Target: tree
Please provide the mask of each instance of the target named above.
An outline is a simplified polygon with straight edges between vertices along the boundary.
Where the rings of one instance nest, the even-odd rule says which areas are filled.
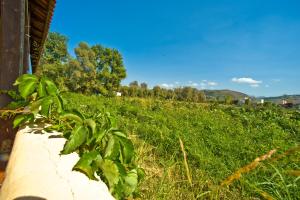
[[[75,92],[79,92],[87,94],[93,94],[112,95],[119,89],[121,81],[126,77],[126,72],[121,54],[115,49],[107,48],[100,45],[97,45],[90,47],[87,43],[83,42],[79,43],[75,50],[76,58],[72,58],[68,53],[67,48],[67,37],[58,33],[49,33],[48,37],[45,44],[45,49],[41,61],[41,67],[38,69],[37,74],[47,76],[56,82],[62,90],[69,90]]]
[[[148,86],[147,83],[144,82],[140,84],[140,87],[145,90],[147,90]]]
[[[56,63],[57,64],[66,63],[68,60],[70,56],[69,55],[67,46],[68,38],[65,36],[59,33],[55,32],[50,32],[45,43],[45,45],[41,60],[41,65],[48,64],[52,64]]]
[[[87,43],[83,42],[79,43],[78,47],[75,48],[76,60],[73,61],[75,66],[80,66],[79,68],[75,67],[79,70],[74,71],[77,73],[71,73],[76,76],[75,80],[79,81],[80,84],[79,89],[80,92],[88,94],[98,93],[102,93],[107,94],[107,91],[102,88],[101,82],[99,76],[99,72],[97,71],[96,64],[96,57],[95,53]]]
[[[173,100],[175,97],[176,96],[174,90],[170,89],[168,89],[167,92],[166,98],[169,99]]]
[[[198,102],[205,102],[206,101],[206,97],[204,92],[202,91],[198,91]]]
[[[225,103],[228,104],[232,104],[233,99],[232,96],[228,95],[225,97]]]
[[[182,90],[182,96],[184,100],[188,101],[192,101],[193,95],[193,88],[191,87],[184,87]]]
[[[120,91],[122,94],[122,96],[129,96],[129,87],[127,86],[122,86],[120,90]]]
[[[129,87],[136,87],[137,88],[139,86],[138,81],[134,81],[130,83],[129,82]]]
[[[96,69],[99,74],[99,76],[98,77],[108,91],[116,91],[119,89],[121,81],[122,80],[127,77],[126,76],[126,70],[123,63],[123,59],[121,54],[116,49],[106,48],[100,45],[96,45],[91,47],[95,54],[95,61]]]
[[[153,93],[154,97],[156,97],[160,98],[161,96],[162,90],[160,86],[156,86],[154,87],[153,88]]]
[[[136,97],[138,95],[138,91],[139,87],[138,81],[134,81],[130,83],[129,84],[129,95],[132,97]]]
[[[52,32],[50,32],[45,43],[45,47],[41,58],[40,64],[35,73],[40,76],[42,75],[50,78],[55,81],[58,86],[59,86],[61,90],[68,90],[65,83],[66,78],[65,75],[65,68],[68,63],[70,56],[67,50],[67,46],[68,38],[65,36],[58,33]]]
[[[140,84],[140,96],[143,97],[147,97],[148,95],[148,87],[147,83],[144,82]]]
[[[251,99],[249,98],[245,98],[245,105],[251,105]]]

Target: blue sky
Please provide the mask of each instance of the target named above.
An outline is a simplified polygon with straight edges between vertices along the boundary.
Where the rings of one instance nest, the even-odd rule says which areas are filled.
[[[294,0],[142,0],[87,0],[83,1],[75,0],[57,0],[57,5],[50,31],[56,31],[69,36],[69,49],[72,54],[74,48],[81,41],[85,41],[91,44],[100,44],[118,49],[122,53],[128,76],[122,83],[127,84],[132,81],[147,82],[149,86],[160,85],[164,87],[173,87],[189,85],[199,88],[214,89],[229,89],[236,90],[257,96],[270,96],[300,93],[300,0]]]

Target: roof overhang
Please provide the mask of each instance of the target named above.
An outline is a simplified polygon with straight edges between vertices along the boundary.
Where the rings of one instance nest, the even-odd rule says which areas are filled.
[[[50,25],[54,10],[56,2],[56,0],[28,0],[29,4],[30,24],[30,45],[31,63],[33,72],[34,72],[39,63],[41,56],[45,40],[46,40]]]

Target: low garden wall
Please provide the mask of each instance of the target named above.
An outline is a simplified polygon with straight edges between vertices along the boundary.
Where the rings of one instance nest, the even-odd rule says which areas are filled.
[[[74,153],[67,155],[60,155],[60,151],[64,148],[65,139],[61,137],[59,133],[43,133],[39,127],[26,127],[17,133],[13,148],[5,174],[5,179],[1,188],[0,197],[1,200],[26,199],[33,199],[40,200],[44,199],[51,200],[56,200],[60,199],[67,200],[94,200],[103,199],[107,200],[114,199],[109,192],[107,186],[101,181],[96,181],[90,180],[83,174],[76,171],[72,171],[72,168],[79,159],[78,155]]]

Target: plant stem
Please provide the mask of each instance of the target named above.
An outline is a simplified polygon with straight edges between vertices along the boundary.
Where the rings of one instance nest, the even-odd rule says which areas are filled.
[[[187,177],[190,184],[192,187],[192,179],[190,173],[188,164],[187,159],[186,152],[185,152],[183,143],[181,139],[179,137],[179,140],[180,144],[184,159],[184,163],[186,170]]]

